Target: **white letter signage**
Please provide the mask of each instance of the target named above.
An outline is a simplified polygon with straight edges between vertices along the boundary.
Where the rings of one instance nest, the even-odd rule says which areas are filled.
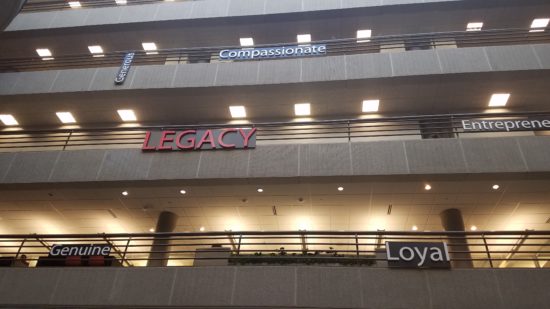
[[[447,244],[442,242],[440,243],[418,242],[386,242],[386,249],[388,265],[389,267],[412,268],[450,268],[450,261]]]

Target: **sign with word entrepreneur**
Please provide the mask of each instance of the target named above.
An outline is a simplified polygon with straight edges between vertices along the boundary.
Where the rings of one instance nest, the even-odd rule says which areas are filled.
[[[442,242],[441,243],[425,242],[386,242],[386,249],[388,265],[389,267],[412,268],[450,268],[450,259],[447,244]]]
[[[326,53],[326,45],[322,44],[314,44],[312,45],[305,45],[287,46],[271,47],[253,48],[233,49],[220,51],[219,56],[220,60],[242,60],[265,59],[292,57],[314,56],[325,55]]]
[[[502,131],[531,131],[550,130],[550,119],[525,119],[521,120],[515,119],[492,119],[490,120],[462,120],[462,126],[465,132]]]

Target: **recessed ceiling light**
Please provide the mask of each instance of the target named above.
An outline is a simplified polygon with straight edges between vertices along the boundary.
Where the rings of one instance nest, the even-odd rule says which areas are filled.
[[[311,42],[311,35],[309,34],[298,34],[297,37],[297,42],[300,43],[307,43]]]
[[[184,191],[183,189],[179,191],[181,193],[179,194],[185,195],[187,193],[185,189]]]
[[[473,225],[470,227],[471,232],[472,231],[476,231],[477,230],[477,226]]]
[[[311,114],[311,110],[310,103],[299,103],[294,105],[295,111],[295,115],[298,116],[308,116]]]
[[[57,112],[56,114],[62,123],[76,123],[76,121],[72,114],[69,112]]]
[[[45,48],[38,48],[40,49],[36,49],[37,54],[41,57],[51,57],[52,55],[51,51],[49,49]]]
[[[532,21],[531,28],[530,32],[541,32],[545,30],[545,29],[548,25],[550,21],[550,18],[538,18],[540,19],[535,19]]]
[[[157,48],[156,43],[152,42],[145,42],[147,43],[142,43],[142,46],[144,50],[145,50],[147,55],[150,55],[157,54]]]
[[[341,187],[341,186],[336,189],[339,191],[343,191],[344,189],[344,187]]]
[[[372,34],[372,30],[368,29],[364,29],[366,30],[358,30],[356,35],[357,41],[357,43],[370,42],[369,38],[370,38]]]
[[[124,109],[120,110],[117,110],[118,113],[122,121],[137,121],[137,118],[133,110],[131,109]]]
[[[380,100],[364,100],[362,104],[362,112],[366,113],[371,112],[377,112],[379,108],[379,104]]]
[[[202,232],[206,231],[205,230],[205,227],[203,226],[201,226],[199,230]]]
[[[265,191],[261,188],[259,188],[258,187],[257,192],[261,193]]]
[[[510,94],[508,93],[497,93],[492,95],[489,103],[489,107],[501,107],[506,105],[508,100],[509,100]]]
[[[95,54],[103,54],[103,52],[104,52],[102,47],[98,45],[94,45],[92,46],[88,46],[88,48],[90,52],[90,53]]]
[[[122,191],[121,195],[122,194],[124,196],[128,196],[129,194],[129,192],[127,191]]]
[[[3,124],[7,126],[11,126],[18,125],[18,124],[17,120],[12,116],[14,115],[8,114],[2,114],[4,115],[0,115],[0,122],[1,120]]]
[[[471,22],[467,24],[466,32],[467,31],[478,31],[482,30],[483,24],[483,22]]]
[[[119,5],[125,5],[127,4],[127,0],[115,0],[116,4]]]
[[[254,44],[253,38],[240,38],[240,45],[243,46],[253,46]]]
[[[413,231],[417,231],[418,229],[419,228],[415,225],[413,225],[412,228]]]
[[[79,8],[81,7],[81,3],[78,1],[69,1],[68,3],[71,8]]]
[[[426,184],[424,188],[427,192],[428,191],[432,189],[432,186],[430,184]]]
[[[155,232],[155,229],[154,228],[150,228],[149,231],[150,232]]]
[[[246,116],[246,110],[244,106],[231,106],[229,107],[230,113],[232,118],[245,118]]]
[[[497,184],[494,184],[492,187],[493,190],[497,190],[501,187]]]

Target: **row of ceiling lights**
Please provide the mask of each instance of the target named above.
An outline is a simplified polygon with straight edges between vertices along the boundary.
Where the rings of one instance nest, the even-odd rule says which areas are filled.
[[[432,188],[431,184],[425,184],[424,186],[424,190],[428,191],[432,190]],[[496,191],[500,189],[500,185],[496,184],[492,185],[492,189]],[[120,193],[124,196],[129,196],[129,191],[125,190]],[[256,191],[259,193],[263,193],[265,189],[261,188],[257,188]],[[475,231],[477,230],[477,226],[473,225],[470,228],[471,231]],[[183,189],[178,192],[183,195],[187,194],[186,190]],[[418,227],[414,224],[411,229],[414,231],[418,231]],[[340,186],[336,188],[338,189],[337,190],[341,192],[344,191],[344,187]],[[205,227],[201,226],[199,230],[202,232],[205,231]],[[153,232],[156,230],[152,228],[148,231]]]
[[[531,28],[531,32],[535,32],[544,31],[544,28],[547,27],[550,20],[549,18],[537,18],[532,21]],[[480,31],[483,26],[483,22],[468,22],[466,29],[468,31]],[[80,1],[69,1],[68,4],[71,8],[77,9],[82,7]],[[357,32],[358,36],[356,37],[360,38],[359,33],[363,31],[363,35],[368,33],[368,36],[361,36],[364,37],[370,37],[371,30],[360,30]],[[116,5],[127,5],[127,0],[115,0]],[[166,2],[172,2],[175,0],[163,0]],[[245,46],[247,45],[242,45]]]
[[[497,93],[492,95],[488,105],[491,107],[502,107],[506,105],[510,97],[510,93]],[[378,112],[380,103],[380,99],[369,99],[367,100],[363,100],[362,105],[362,113],[371,113]],[[294,105],[294,114],[298,117],[304,117],[311,116],[311,103],[298,103]],[[237,105],[235,106],[229,106],[229,111],[232,118],[237,119],[243,119],[247,117],[246,107],[242,105]],[[116,111],[123,122],[133,122],[137,121],[137,117],[135,113],[132,109],[122,109]],[[75,124],[77,121],[71,112],[56,112],[58,119],[64,124]],[[20,124],[12,114],[0,114],[0,121],[6,126],[16,126]]]
[[[533,20],[530,28],[530,32],[543,32],[550,22],[550,18],[538,18]],[[372,35],[372,29],[364,29],[362,30],[357,30],[356,37],[358,43],[368,42]],[[39,48],[35,50],[39,56],[44,60],[53,60],[53,52],[48,48]],[[155,42],[143,42],[142,45],[143,50],[148,54],[156,54],[158,49]],[[91,54],[95,57],[100,57],[104,56],[104,50],[102,46],[98,45],[90,45],[88,48]],[[482,30],[483,22],[469,22],[466,27],[466,31],[478,31]],[[297,34],[297,42],[304,44],[310,43],[312,40],[311,34]],[[241,47],[247,47],[254,46],[254,41],[252,37],[245,37],[239,39]]]
[[[424,185],[424,190],[428,191],[432,190],[432,188],[431,184],[428,184],[428,183]],[[500,189],[500,185],[496,184],[495,183],[492,187],[493,191],[494,189],[495,191]],[[178,192],[182,195],[186,195],[187,193],[188,192],[184,189],[182,189]],[[124,196],[129,196],[129,191],[125,190],[120,193]],[[259,193],[263,193],[264,191],[264,189],[260,187],[259,187],[255,190]],[[338,186],[336,190],[341,192],[344,191],[344,187],[342,186]]]

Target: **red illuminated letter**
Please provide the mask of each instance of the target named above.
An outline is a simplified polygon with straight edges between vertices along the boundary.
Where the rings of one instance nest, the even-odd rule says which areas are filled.
[[[239,129],[239,131],[242,136],[244,140],[244,148],[248,148],[249,139],[255,134],[256,130],[256,128],[252,128],[247,135],[244,129]]]
[[[186,135],[191,134],[196,134],[196,131],[194,130],[187,130],[180,133],[179,133],[176,139],[176,144],[179,149],[184,149],[182,150],[189,149],[193,149],[195,146],[196,137],[191,137],[187,139],[188,145],[185,145],[181,143],[182,138]]]
[[[217,148],[215,143],[213,135],[211,130],[206,130],[204,134],[197,145],[196,145],[195,149],[201,149],[204,143],[210,143],[212,148],[213,149]]]
[[[167,136],[170,135],[174,135],[175,133],[175,131],[163,131],[160,139],[159,146],[156,148],[159,150],[171,150],[173,149],[172,146],[164,146],[164,143],[168,142],[172,142],[174,141],[173,138]]]
[[[222,133],[219,134],[218,141],[219,145],[223,148],[234,148],[237,146],[234,144],[228,144],[224,143],[223,139],[226,134],[229,133],[233,132],[237,132],[237,129],[226,129],[220,132]]]
[[[148,150],[155,150],[156,148],[148,145],[150,139],[151,133],[152,132],[148,131],[147,130],[144,142],[142,146],[142,149],[143,151]]]

